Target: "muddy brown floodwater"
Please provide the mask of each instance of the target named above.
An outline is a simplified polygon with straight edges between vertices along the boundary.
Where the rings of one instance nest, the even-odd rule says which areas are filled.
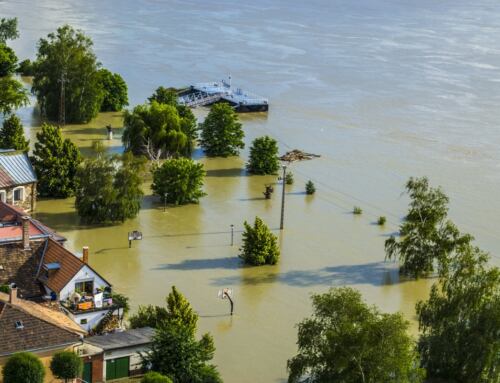
[[[433,184],[442,185],[451,198],[450,215],[460,228],[475,235],[480,246],[492,253],[492,263],[499,264],[500,171],[500,107],[500,39],[500,5],[487,1],[465,2],[457,1],[386,2],[327,0],[299,1],[257,0],[250,2],[188,0],[163,2],[150,1],[0,0],[1,17],[19,16],[20,38],[11,43],[19,58],[34,58],[37,40],[65,22],[81,28],[93,38],[96,54],[105,67],[122,75],[128,83],[131,106],[143,102],[157,86],[182,86],[194,82],[218,80],[230,73],[235,84],[270,98],[270,113],[241,116],[248,146],[239,158],[207,159],[198,149],[193,156],[207,168],[205,189],[208,194],[199,204],[166,209],[152,196],[146,179],[144,204],[138,217],[119,225],[86,227],[79,222],[71,199],[39,201],[37,217],[66,236],[72,249],[90,246],[90,263],[112,283],[115,289],[129,296],[134,310],[140,304],[161,304],[173,284],[185,294],[200,315],[200,331],[213,333],[217,349],[215,360],[226,382],[282,382],[286,377],[286,360],[295,354],[296,323],[310,314],[310,294],[324,292],[331,286],[351,286],[360,290],[367,301],[389,312],[401,310],[412,323],[412,332],[416,333],[414,302],[426,298],[432,280],[401,281],[394,263],[384,263],[383,241],[396,230],[408,202],[401,193],[407,177],[427,175]],[[251,140],[266,133],[278,139],[281,152],[295,148],[323,155],[319,159],[291,165],[296,184],[287,188],[284,233],[279,233],[280,185],[270,200],[263,200],[264,184],[276,182],[276,177],[249,176],[243,171]],[[278,234],[283,257],[275,267],[243,268],[237,258],[243,220],[253,220],[257,214]],[[118,131],[114,141],[104,141],[110,152],[121,152],[120,114],[103,114],[86,126],[65,126],[64,134],[76,142],[87,156],[92,141],[106,136],[104,126],[110,122]],[[32,107],[18,111],[33,142],[40,123]],[[230,318],[228,302],[217,299],[218,290],[227,287],[234,289],[235,315]],[[141,230],[145,238],[128,249],[127,231]],[[305,196],[303,184],[311,178],[317,186],[316,196]],[[388,224],[383,229],[373,223],[380,216],[387,216]],[[230,225],[235,224],[235,246],[230,247]],[[357,218],[350,213],[356,204],[364,210]],[[207,112],[201,108],[195,112],[201,121]]]

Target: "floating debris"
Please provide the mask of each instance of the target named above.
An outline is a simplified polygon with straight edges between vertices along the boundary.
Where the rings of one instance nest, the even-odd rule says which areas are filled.
[[[312,159],[321,157],[320,155],[309,153],[307,153],[297,149],[288,152],[282,156],[280,158],[281,161],[288,162],[293,162],[297,161],[310,160]]]

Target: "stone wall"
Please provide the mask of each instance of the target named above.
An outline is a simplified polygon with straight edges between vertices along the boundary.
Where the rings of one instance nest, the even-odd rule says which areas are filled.
[[[7,203],[21,208],[27,212],[31,212],[35,209],[36,203],[36,183],[32,183],[34,184],[29,184],[23,185],[7,188],[0,189],[1,190],[6,192],[6,201]],[[14,192],[18,187],[24,187],[24,201],[17,201],[13,202]]]

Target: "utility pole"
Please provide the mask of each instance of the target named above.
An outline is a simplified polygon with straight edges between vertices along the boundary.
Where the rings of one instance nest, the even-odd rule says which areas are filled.
[[[283,164],[282,167],[283,171],[282,182],[282,192],[281,211],[280,230],[283,230],[284,228],[284,219],[285,199],[285,194],[286,174],[286,165]]]
[[[60,126],[64,126],[65,124],[65,88],[66,76],[64,70],[61,74],[60,83],[61,83],[60,94],[59,116],[59,122]]]

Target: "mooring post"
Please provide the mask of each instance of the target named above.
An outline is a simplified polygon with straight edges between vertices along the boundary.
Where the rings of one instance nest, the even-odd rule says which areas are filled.
[[[286,165],[283,164],[282,166],[283,170],[282,183],[282,192],[281,211],[280,230],[283,230],[284,228],[284,219],[285,199],[285,194],[286,174]]]

